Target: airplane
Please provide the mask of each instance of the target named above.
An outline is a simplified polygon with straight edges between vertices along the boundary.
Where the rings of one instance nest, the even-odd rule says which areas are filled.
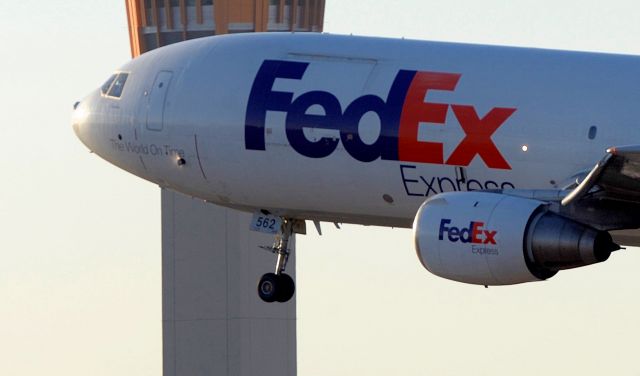
[[[295,283],[285,272],[292,233],[304,233],[306,221],[343,223],[412,228],[418,260],[433,274],[456,281],[487,286],[516,284],[549,279],[559,271],[602,262],[623,245],[640,246],[640,126],[640,58],[635,56],[308,33],[258,33],[208,37],[174,44],[144,54],[120,67],[102,86],[74,105],[72,126],[78,138],[94,153],[109,162],[159,186],[223,206],[253,213],[250,229],[275,234],[271,250],[277,257],[275,272],[260,277],[257,294],[264,302],[286,302],[294,295]]]

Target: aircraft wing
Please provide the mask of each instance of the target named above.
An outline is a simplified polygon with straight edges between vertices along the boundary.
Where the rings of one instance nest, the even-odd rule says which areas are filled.
[[[597,194],[599,198],[603,198],[640,203],[640,145],[629,145],[631,146],[614,147],[607,150],[605,155],[594,167],[580,183],[560,202],[565,206],[577,201],[586,196],[593,194]]]
[[[630,246],[640,246],[640,188],[640,145],[625,146],[609,148],[603,158],[589,171],[584,171],[578,174],[577,182],[566,188],[558,190],[502,190],[501,193],[548,202],[553,211],[578,222],[587,224],[600,230],[609,231],[617,242]]]

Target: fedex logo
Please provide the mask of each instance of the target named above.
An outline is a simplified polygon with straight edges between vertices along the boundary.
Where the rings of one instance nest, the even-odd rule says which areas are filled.
[[[443,240],[445,235],[446,234],[449,241],[454,243],[459,241],[463,243],[482,244],[496,244],[495,237],[498,231],[484,230],[484,222],[471,221],[468,228],[460,228],[453,226],[449,226],[452,220],[448,219],[442,219],[440,224],[439,233],[439,240]]]
[[[265,123],[268,111],[286,112],[285,129],[287,138],[292,148],[302,155],[312,158],[323,158],[333,153],[340,142],[352,157],[363,162],[370,162],[377,159],[462,166],[468,166],[477,154],[490,169],[512,169],[490,137],[515,112],[515,108],[493,108],[484,115],[479,114],[471,105],[435,103],[424,101],[429,91],[454,91],[460,78],[461,74],[399,70],[385,99],[375,95],[364,95],[354,100],[343,109],[337,97],[329,92],[316,90],[301,94],[294,99],[291,92],[273,90],[274,84],[278,79],[302,80],[309,63],[272,60],[265,60],[257,73],[249,96],[245,121],[245,147],[249,150],[265,150]],[[443,143],[418,140],[419,123],[444,124],[450,108],[466,135],[445,160]],[[381,129],[377,141],[366,144],[359,135],[358,128],[361,118],[371,111],[380,118]],[[336,130],[336,137],[324,137],[313,142],[305,137],[303,128],[318,128]],[[313,106],[321,106],[324,111],[323,115],[306,113]]]

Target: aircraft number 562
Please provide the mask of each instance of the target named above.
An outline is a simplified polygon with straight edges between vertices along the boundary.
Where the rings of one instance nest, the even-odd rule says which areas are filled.
[[[250,228],[252,231],[263,232],[263,233],[276,234],[280,229],[282,222],[281,218],[276,216],[269,215],[265,215],[261,213],[257,213],[253,216]]]

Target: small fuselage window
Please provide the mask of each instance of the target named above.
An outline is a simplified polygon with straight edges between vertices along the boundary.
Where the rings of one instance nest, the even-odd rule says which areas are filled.
[[[119,98],[121,96],[129,74],[123,72],[121,73],[117,73],[113,75],[102,85],[101,90],[102,94],[108,96],[106,97]]]

